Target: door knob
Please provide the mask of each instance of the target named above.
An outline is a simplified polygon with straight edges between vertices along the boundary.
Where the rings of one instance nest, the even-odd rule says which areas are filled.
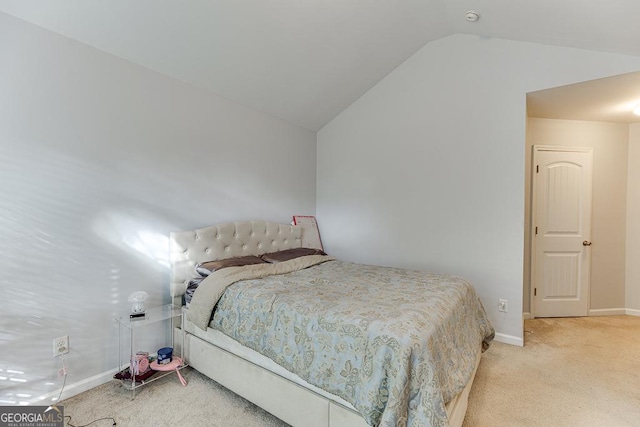
[[[593,244],[589,241],[585,241],[587,240],[583,241],[583,246],[590,246]]]

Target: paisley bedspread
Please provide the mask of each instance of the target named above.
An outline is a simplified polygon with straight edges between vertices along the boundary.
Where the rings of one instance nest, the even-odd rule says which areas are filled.
[[[308,382],[350,402],[371,426],[448,426],[445,404],[463,389],[473,373],[478,347],[487,347],[495,334],[483,307],[472,286],[464,280],[456,277],[394,268],[363,265],[332,260],[293,272],[240,281],[228,286],[218,302],[210,325],[269,358]]]

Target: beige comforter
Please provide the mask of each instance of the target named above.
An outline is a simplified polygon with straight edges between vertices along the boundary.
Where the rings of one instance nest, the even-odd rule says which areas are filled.
[[[228,286],[242,280],[263,278],[268,276],[284,274],[304,269],[334,259],[333,257],[322,255],[310,255],[274,264],[257,264],[240,267],[230,267],[221,269],[208,276],[197,289],[190,304],[187,316],[188,320],[201,329],[206,330],[210,322],[213,309]]]
[[[472,286],[463,279],[408,270],[346,263],[318,255],[275,264],[223,269],[204,281],[194,295],[188,314],[191,321],[204,329],[209,322],[213,308],[217,305],[210,325],[269,358],[309,382],[350,402],[370,425],[393,426],[444,426],[448,425],[445,404],[463,389],[473,373],[478,348],[493,339],[493,329]]]

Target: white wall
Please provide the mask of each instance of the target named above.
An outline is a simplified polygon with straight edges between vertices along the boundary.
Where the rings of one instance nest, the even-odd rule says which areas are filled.
[[[629,125],[629,132],[628,175],[627,198],[627,228],[626,251],[626,306],[628,314],[640,315],[640,203],[640,123]]]
[[[593,148],[593,190],[592,199],[591,248],[590,313],[606,313],[612,310],[618,311],[625,308],[625,254],[627,203],[627,176],[629,125],[622,123],[615,123],[529,118],[527,129],[525,172],[525,223],[529,224],[530,220],[531,150],[533,145],[544,145]],[[530,283],[529,234],[527,226],[525,237],[524,312],[530,312]]]
[[[473,282],[501,339],[507,342],[522,343],[522,305],[525,133],[527,92],[640,69],[640,58],[465,35],[454,35],[428,44],[318,132],[317,215],[327,250],[335,256],[359,261],[416,268],[465,276]],[[509,299],[509,313],[499,313],[496,306],[499,298]]]
[[[127,295],[138,289],[151,293],[151,306],[168,302],[167,236],[171,230],[190,229],[228,220],[261,219],[289,222],[293,214],[315,214],[316,134],[291,125],[24,22],[0,12],[0,255],[2,305],[0,311],[0,403],[32,401],[45,394],[58,392],[61,384],[56,375],[60,360],[52,358],[52,339],[69,333],[71,348],[67,361],[72,394],[110,377],[108,371],[116,368],[118,344],[114,315],[128,313]]]

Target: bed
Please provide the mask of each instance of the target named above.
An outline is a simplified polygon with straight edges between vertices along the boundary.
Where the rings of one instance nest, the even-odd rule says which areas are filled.
[[[293,426],[364,427],[368,425],[461,426],[466,412],[468,397],[481,354],[493,338],[494,331],[473,288],[461,278],[399,269],[346,263],[323,254],[313,254],[281,262],[231,267],[218,270],[200,281],[185,312],[182,328],[175,334],[184,334],[183,347],[178,349],[192,367]],[[196,266],[204,262],[270,254],[302,247],[302,227],[261,221],[244,221],[217,225],[196,230],[170,233],[171,291],[174,305],[182,305],[189,284],[199,276]]]

